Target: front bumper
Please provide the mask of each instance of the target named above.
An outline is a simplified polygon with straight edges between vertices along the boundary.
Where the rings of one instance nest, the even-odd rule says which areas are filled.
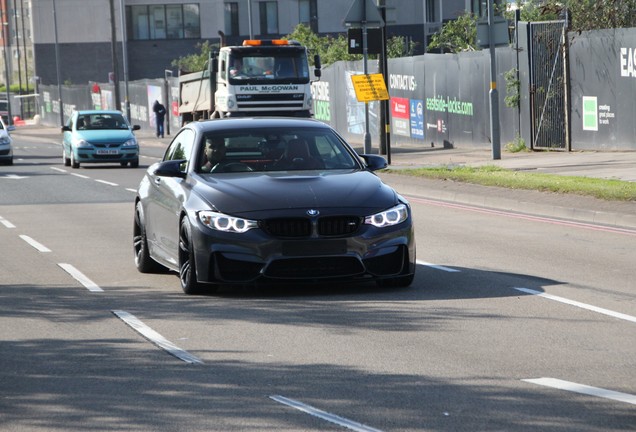
[[[274,238],[258,228],[242,234],[219,233],[197,223],[192,231],[197,273],[199,282],[239,284],[267,281],[372,280],[411,274],[415,272],[415,244],[412,224],[410,219],[395,227],[377,228],[363,224],[355,234],[347,237],[329,238],[312,237],[300,239]]]

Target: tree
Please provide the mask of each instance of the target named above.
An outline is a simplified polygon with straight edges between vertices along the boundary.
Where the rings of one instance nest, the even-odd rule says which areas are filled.
[[[473,51],[477,49],[476,41],[477,37],[476,35],[477,17],[471,13],[465,13],[454,20],[446,22],[442,27],[440,32],[432,36],[431,41],[428,46],[429,50],[439,49],[445,52],[455,53],[465,51]]]
[[[219,44],[212,44],[208,41],[196,44],[197,49],[199,49],[199,53],[184,56],[172,61],[171,65],[177,68],[184,73],[196,72],[206,70],[208,66],[207,63],[213,49],[218,49]]]
[[[296,40],[308,48],[311,54],[319,54],[321,58],[321,61],[324,66],[340,61],[351,61],[360,60],[364,57],[360,54],[349,54],[348,49],[348,40],[347,36],[340,34],[336,36],[327,36],[321,37],[317,35],[306,25],[300,24],[284,39]],[[407,44],[405,38],[401,36],[393,36],[387,40],[387,58],[393,58],[411,56],[415,50],[417,43],[412,41]],[[378,55],[369,55],[369,59],[375,59]],[[309,61],[313,63],[313,55],[312,55]]]

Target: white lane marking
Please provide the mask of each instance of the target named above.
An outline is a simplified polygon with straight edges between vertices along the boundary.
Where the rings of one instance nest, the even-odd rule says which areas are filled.
[[[584,309],[603,314],[616,318],[634,322],[636,323],[636,317],[606,309],[564,298],[525,288],[514,287],[514,289],[528,294],[535,295],[552,300]]]
[[[53,170],[64,173],[67,173],[67,170],[55,167],[49,167]]]
[[[629,394],[585,385],[553,378],[547,378],[530,379],[523,379],[522,381],[539,385],[577,393],[604,398],[636,405],[636,395]]]
[[[71,173],[71,175],[81,178],[85,179],[89,179],[91,178],[85,175],[75,173]]]
[[[416,260],[416,263],[421,265],[440,270],[448,272],[460,272],[460,270],[455,269],[443,266],[437,265],[427,262],[419,260]]]
[[[73,266],[69,264],[62,263],[57,264],[68,273],[75,279],[91,292],[103,292],[103,289],[101,288],[82,273]]]
[[[196,364],[204,364],[201,360],[195,356],[180,348],[146,325],[133,315],[123,310],[112,310],[112,313],[122,320],[129,326],[151,342],[170,354],[187,363]]]
[[[126,189],[126,190],[131,192],[136,193],[137,191],[137,189],[127,188]]]
[[[51,250],[45,246],[28,236],[24,235],[20,235],[19,237],[21,238],[30,245],[36,249],[40,252],[51,252]]]
[[[563,220],[554,218],[521,214],[502,210],[498,210],[466,205],[451,203],[438,200],[422,198],[411,196],[405,196],[410,201],[417,202],[441,207],[454,208],[474,212],[486,214],[493,214],[506,217],[565,226],[574,227],[599,231],[636,236],[636,230],[634,229],[615,227],[582,222]]]
[[[103,180],[97,179],[94,181],[111,186],[118,186],[118,184],[111,182]]]
[[[360,432],[382,432],[379,430],[341,417],[315,408],[300,402],[278,395],[272,395],[270,399],[304,412],[327,421],[352,430]]]
[[[1,223],[7,228],[15,228],[15,224],[14,226],[12,223],[0,216],[0,223]]]

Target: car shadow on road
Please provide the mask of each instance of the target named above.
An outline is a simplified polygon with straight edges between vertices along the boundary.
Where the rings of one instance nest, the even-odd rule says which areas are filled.
[[[542,292],[545,286],[562,284],[562,282],[529,275],[456,267],[440,269],[418,264],[414,281],[409,287],[399,288],[378,287],[374,282],[346,283],[337,283],[317,280],[311,283],[301,283],[293,282],[260,284],[256,286],[221,286],[216,292],[205,295],[227,298],[245,299],[258,298],[320,298],[337,300],[354,300],[359,298],[390,301],[421,300],[448,300],[493,298],[519,296],[521,292],[513,288],[520,287]]]

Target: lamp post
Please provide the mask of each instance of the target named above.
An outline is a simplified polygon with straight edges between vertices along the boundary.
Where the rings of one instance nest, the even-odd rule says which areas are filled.
[[[172,103],[171,96],[169,79],[173,76],[173,71],[165,68],[164,75],[165,80],[166,106],[166,117],[165,121],[166,127],[166,134],[170,136],[170,112]]]
[[[62,95],[61,86],[61,74],[60,70],[59,49],[58,34],[56,14],[56,0],[53,0],[53,18],[54,22],[55,44],[55,53],[56,63],[57,79],[58,95],[58,99],[60,114],[60,125],[63,126],[64,124],[64,115]]]
[[[7,54],[8,47],[7,46],[7,34],[8,22],[5,22],[4,13],[4,8],[0,6],[0,24],[2,27],[3,53],[5,66],[5,75],[6,81],[5,85],[7,105],[7,126],[12,125],[12,116],[10,98],[10,89],[9,60]]]
[[[127,59],[127,45],[126,24],[125,15],[124,0],[120,0],[120,16],[121,22],[122,44],[123,70],[124,75],[125,91],[125,107],[126,115],[129,121],[131,121],[131,116],[129,94],[128,64]]]

